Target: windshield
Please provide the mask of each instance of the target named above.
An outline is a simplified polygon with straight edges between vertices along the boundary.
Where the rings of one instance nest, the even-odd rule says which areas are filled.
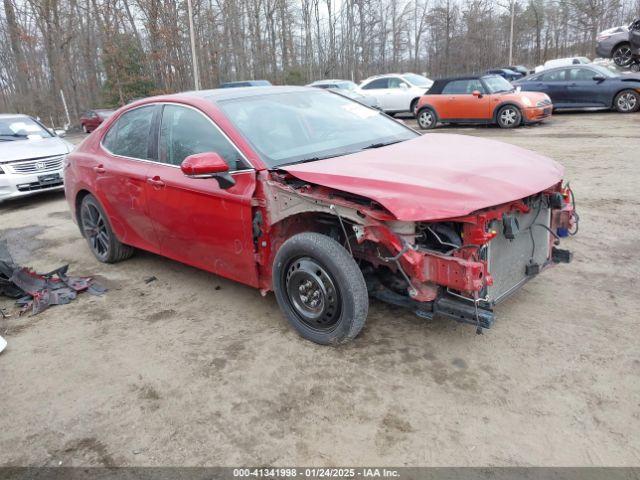
[[[483,77],[483,80],[490,94],[496,93],[509,92],[514,90],[514,86],[504,78],[496,75],[492,76]]]
[[[340,82],[336,83],[337,88],[347,90],[354,90],[358,87],[357,86],[354,82],[348,81],[343,81],[345,82]]]
[[[419,87],[429,87],[433,82],[429,79],[421,75],[420,75],[410,73],[402,75],[403,78],[413,85]]]
[[[45,129],[39,124],[39,123],[28,117],[11,117],[7,118],[0,118],[0,141],[25,140],[33,140],[53,137],[53,135]]]
[[[231,121],[259,153],[266,164],[272,168],[288,164],[325,158],[357,152],[367,147],[376,147],[417,137],[417,133],[400,123],[354,101],[322,90],[312,90],[237,98],[219,102],[220,106]]]

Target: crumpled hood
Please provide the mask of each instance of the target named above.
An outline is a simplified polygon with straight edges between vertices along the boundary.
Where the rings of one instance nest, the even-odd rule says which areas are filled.
[[[463,135],[428,133],[418,138],[381,148],[366,150],[353,154],[310,163],[286,166],[281,168],[301,180],[369,198],[381,204],[400,221],[427,221],[463,216],[478,210],[526,197],[551,187],[562,180],[564,168],[553,160],[525,149],[501,142]]]
[[[72,150],[68,143],[59,137],[52,137],[48,138],[29,140],[17,140],[0,142],[0,164],[12,161],[23,160],[60,155],[68,153]]]

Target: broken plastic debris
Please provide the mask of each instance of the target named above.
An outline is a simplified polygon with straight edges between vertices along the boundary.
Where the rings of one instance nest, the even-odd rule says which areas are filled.
[[[0,353],[6,348],[7,344],[6,340],[1,336],[0,337]]]
[[[40,313],[52,305],[60,305],[69,303],[76,298],[78,293],[86,291],[93,295],[101,295],[107,290],[89,277],[72,277],[67,275],[68,264],[45,274],[39,274],[31,269],[19,266],[15,264],[8,250],[6,240],[0,240],[0,294],[17,299],[16,304],[21,307],[21,314],[31,309],[33,315]]]

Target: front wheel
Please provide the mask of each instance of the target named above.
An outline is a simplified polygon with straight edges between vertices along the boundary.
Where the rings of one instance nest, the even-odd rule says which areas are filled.
[[[522,115],[520,111],[516,106],[508,105],[503,107],[498,111],[497,116],[497,121],[498,125],[502,128],[514,128],[518,127],[521,123],[522,119]]]
[[[618,112],[625,113],[632,113],[637,111],[640,107],[640,94],[634,90],[628,89],[630,90],[625,90],[617,94],[614,100],[614,107]]]
[[[418,125],[421,129],[426,130],[435,128],[437,122],[437,118],[435,112],[430,108],[422,108],[418,113],[417,117],[417,121]]]
[[[278,304],[285,314],[289,322],[302,337],[322,345],[335,345],[348,342],[357,336],[363,327],[368,314],[368,294],[363,275],[352,256],[336,241],[324,235],[311,232],[305,232],[291,237],[281,246],[276,255],[272,269],[274,290]]]

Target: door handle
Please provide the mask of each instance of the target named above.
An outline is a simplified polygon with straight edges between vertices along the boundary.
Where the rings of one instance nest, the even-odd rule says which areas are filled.
[[[165,183],[161,180],[159,176],[155,176],[152,178],[147,178],[146,182],[154,187],[154,189],[159,189],[165,186]]]
[[[97,174],[102,174],[106,172],[106,171],[101,163],[98,165],[93,167],[94,172],[99,173]]]

